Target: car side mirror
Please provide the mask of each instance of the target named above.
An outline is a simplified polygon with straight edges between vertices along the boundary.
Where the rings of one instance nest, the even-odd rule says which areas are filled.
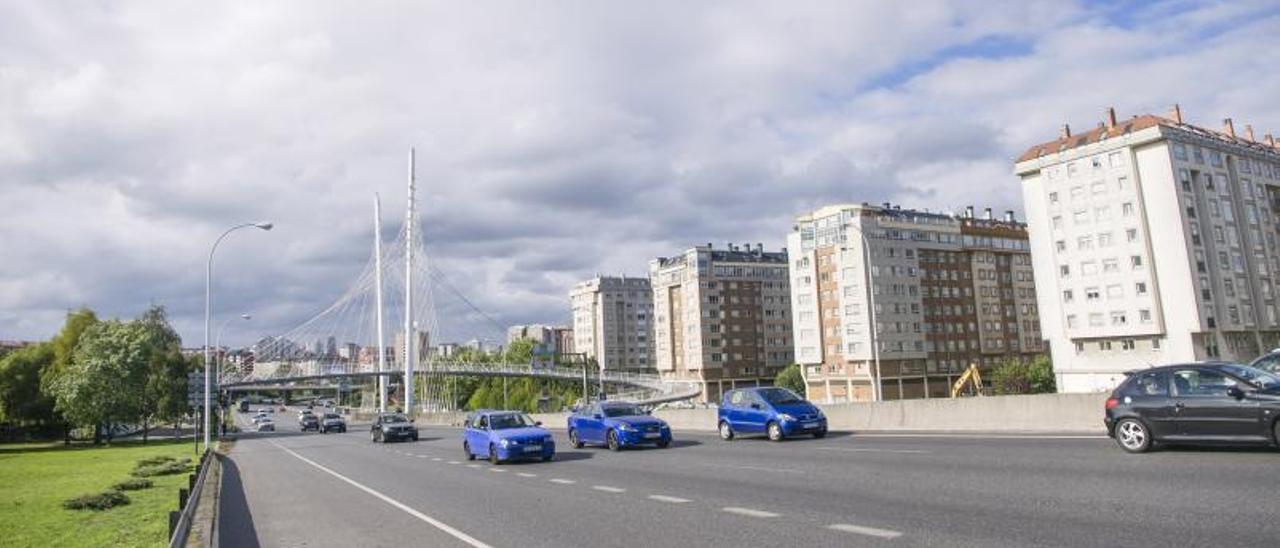
[[[603,418],[601,414],[593,414],[593,419],[600,420]]]
[[[1227,389],[1227,395],[1238,400],[1244,398],[1245,393],[1242,389],[1237,386],[1232,386]]]
[[[750,406],[752,409],[759,410],[762,408],[760,404],[758,403],[752,403]]]
[[[542,426],[542,421],[535,421],[534,425],[537,426]]]

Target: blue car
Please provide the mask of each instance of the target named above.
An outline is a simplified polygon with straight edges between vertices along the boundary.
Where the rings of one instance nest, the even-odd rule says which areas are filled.
[[[624,402],[601,402],[589,406],[571,415],[568,419],[568,433],[571,445],[575,448],[580,448],[585,444],[596,444],[603,445],[614,451],[619,451],[625,447],[648,444],[653,444],[661,448],[669,446],[672,439],[671,429],[663,420],[653,417],[636,405]]]
[[[718,412],[718,429],[722,439],[730,440],[739,435],[766,434],[772,441],[780,441],[789,436],[809,434],[816,438],[823,438],[827,432],[827,419],[820,409],[788,389],[776,387],[755,387],[733,390],[725,393]]]
[[[554,457],[555,445],[550,433],[526,414],[516,411],[504,411],[482,410],[468,416],[464,425],[464,437],[463,448],[469,461],[478,458],[487,458],[493,464],[518,460],[538,459],[549,462]]]

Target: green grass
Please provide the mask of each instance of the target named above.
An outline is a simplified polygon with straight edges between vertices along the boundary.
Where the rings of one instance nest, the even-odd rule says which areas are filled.
[[[89,445],[74,445],[68,448],[59,443],[0,445],[0,545],[17,547],[72,546],[161,546],[167,544],[168,512],[177,509],[177,489],[186,486],[187,474],[153,476],[154,487],[128,492],[129,504],[101,511],[63,509],[63,501],[78,496],[103,492],[120,482],[129,480],[138,460],[157,457],[194,458],[191,441],[150,441],[146,446],[134,442],[114,444],[110,447],[93,447]]]

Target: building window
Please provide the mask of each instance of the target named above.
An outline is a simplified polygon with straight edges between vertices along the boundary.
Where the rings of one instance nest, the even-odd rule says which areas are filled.
[[[1061,277],[1069,277],[1070,273],[1069,265],[1060,265],[1060,273]]]
[[[1111,152],[1108,156],[1108,163],[1111,168],[1120,167],[1124,165],[1124,159],[1120,152],[1116,151],[1117,152]]]
[[[1101,293],[1099,287],[1089,287],[1085,288],[1086,301],[1095,301],[1101,298]]]
[[[1188,158],[1186,147],[1184,144],[1178,143],[1173,144],[1173,151],[1175,159],[1186,161]]]
[[[1073,302],[1073,290],[1064,290],[1062,293],[1063,300],[1065,303],[1069,303]]]
[[[1102,261],[1103,267],[1103,273],[1109,273],[1118,272],[1118,260],[1113,258],[1109,258]]]
[[[1131,264],[1133,269],[1138,270],[1143,269],[1143,258],[1139,255],[1132,255],[1131,258]]]
[[[1125,351],[1134,350],[1135,348],[1135,341],[1131,339],[1122,339],[1121,342],[1121,350]]]
[[[1147,291],[1147,286],[1145,282],[1135,282],[1135,293],[1138,295],[1146,295]]]
[[[1065,252],[1066,250],[1066,242],[1063,240],[1058,240],[1055,244],[1058,252]]]
[[[1129,217],[1133,215],[1134,211],[1134,206],[1132,202],[1127,202],[1122,204],[1122,216]]]
[[[1112,311],[1111,314],[1111,324],[1115,326],[1121,326],[1126,325],[1127,322],[1126,315],[1123,311]]]
[[[1055,205],[1059,203],[1059,196],[1057,192],[1050,192],[1048,196],[1050,204],[1055,204]]]
[[[1151,313],[1149,309],[1139,309],[1139,316],[1141,323],[1151,323]]]
[[[1128,243],[1133,243],[1137,241],[1137,229],[1130,228],[1126,230],[1126,239]]]
[[[1092,275],[1097,273],[1098,266],[1096,262],[1092,261],[1086,261],[1081,263],[1081,274],[1087,276]]]
[[[1112,242],[1112,232],[1103,232],[1098,234],[1098,243],[1099,247],[1109,247]]]

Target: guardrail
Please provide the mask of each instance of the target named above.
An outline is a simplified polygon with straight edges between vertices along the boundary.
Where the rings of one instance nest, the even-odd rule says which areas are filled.
[[[169,548],[175,548],[185,546],[187,541],[210,465],[214,458],[210,450],[206,450],[201,456],[198,474],[188,474],[188,489],[179,489],[179,510],[169,512]]]

